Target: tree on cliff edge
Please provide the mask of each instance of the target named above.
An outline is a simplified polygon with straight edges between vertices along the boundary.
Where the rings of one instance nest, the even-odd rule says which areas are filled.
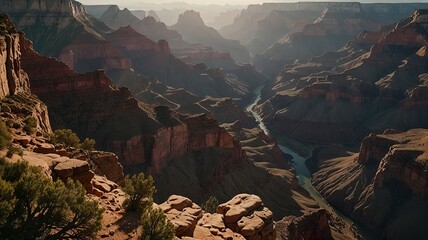
[[[31,167],[26,163],[22,162],[14,163],[7,163],[3,158],[0,161],[0,239],[37,239],[41,238],[46,239],[85,239],[95,234],[101,227],[101,221],[103,209],[99,208],[97,203],[86,198],[86,192],[80,183],[70,180],[65,183],[61,181],[53,181],[45,177],[38,168]]]

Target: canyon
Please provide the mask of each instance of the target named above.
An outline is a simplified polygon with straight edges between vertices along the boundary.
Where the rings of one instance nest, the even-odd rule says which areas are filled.
[[[380,133],[389,128],[400,130],[426,127],[424,101],[417,92],[423,92],[425,88],[424,74],[426,67],[426,31],[423,27],[424,23],[420,21],[426,13],[422,9],[414,12],[412,16],[402,21],[393,27],[386,27],[375,33],[365,32],[361,34],[338,52],[332,52],[312,59],[305,63],[285,66],[274,83],[267,88],[262,96],[262,103],[257,106],[268,126],[277,132],[286,134],[302,141],[321,143],[355,143],[371,132]]]
[[[319,169],[313,176],[312,182],[316,189],[334,206],[340,209],[358,222],[378,233],[382,237],[389,239],[400,239],[404,237],[411,237],[419,240],[424,234],[422,217],[426,215],[426,193],[427,189],[426,152],[426,129],[413,129],[406,132],[387,131],[383,134],[372,134],[366,137],[361,144],[360,150],[356,153],[343,150],[335,150],[326,148],[320,150],[313,160],[317,161]],[[413,221],[406,221],[410,217]]]
[[[54,181],[72,179],[79,181],[92,199],[105,209],[102,222],[103,226],[96,238],[136,239],[141,233],[138,216],[127,213],[121,206],[127,195],[121,190],[126,174],[144,173],[153,176],[157,190],[153,199],[174,226],[176,238],[184,239],[424,239],[426,228],[428,177],[427,171],[428,101],[428,12],[426,3],[375,4],[335,2],[266,3],[218,15],[233,18],[234,22],[217,30],[210,27],[202,12],[185,9],[178,15],[178,21],[163,23],[156,13],[163,15],[171,10],[148,11],[121,8],[116,5],[86,7],[74,0],[43,0],[11,1],[0,1],[0,10],[11,15],[0,14],[0,115],[12,137],[12,145],[23,152],[11,155],[7,149],[0,150],[9,162],[25,161],[40,167],[44,175]],[[49,137],[55,129],[70,129],[82,139],[91,138],[96,140],[95,150],[85,150],[52,143]],[[203,210],[203,203],[214,195],[222,203],[210,213]],[[29,118],[35,120],[34,132],[27,131]]]

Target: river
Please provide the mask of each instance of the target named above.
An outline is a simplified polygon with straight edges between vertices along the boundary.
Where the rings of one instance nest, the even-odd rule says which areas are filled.
[[[371,240],[377,239],[377,238],[355,223],[329,204],[326,201],[322,196],[312,185],[310,180],[311,174],[305,163],[307,157],[302,156],[295,151],[289,146],[287,145],[287,141],[279,136],[275,136],[279,144],[281,151],[292,156],[295,166],[296,175],[299,181],[299,183],[304,189],[308,191],[311,196],[319,205],[321,207],[334,214],[343,220],[349,223],[354,226],[356,230],[364,239]],[[263,85],[254,90],[255,97],[253,102],[247,106],[246,110],[252,114],[256,120],[259,126],[264,132],[267,136],[272,136],[269,130],[264,123],[260,115],[253,109],[256,104],[261,100],[261,92],[265,86]]]

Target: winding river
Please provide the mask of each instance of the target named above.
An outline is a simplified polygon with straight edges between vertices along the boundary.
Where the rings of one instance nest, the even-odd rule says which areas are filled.
[[[308,191],[311,196],[319,205],[321,207],[334,214],[343,220],[355,226],[356,231],[365,239],[370,240],[378,239],[359,226],[350,219],[345,216],[340,212],[327,203],[325,199],[321,195],[312,185],[310,180],[311,174],[305,163],[306,159],[305,157],[300,155],[289,147],[284,139],[280,137],[276,136],[275,137],[278,141],[281,151],[292,156],[294,161],[296,174],[300,184],[304,189]],[[269,130],[264,123],[260,115],[253,109],[256,104],[261,100],[261,92],[265,86],[263,85],[254,90],[255,97],[253,102],[247,106],[246,110],[252,114],[256,120],[259,126],[264,132],[267,136],[272,136]]]

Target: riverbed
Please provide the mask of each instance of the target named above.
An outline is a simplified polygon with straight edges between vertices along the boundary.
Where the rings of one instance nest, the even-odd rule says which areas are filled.
[[[310,180],[311,174],[305,163],[306,159],[311,156],[303,156],[298,153],[289,146],[285,138],[280,136],[272,136],[269,130],[266,126],[261,117],[253,108],[260,101],[261,97],[261,92],[265,86],[263,85],[254,90],[255,97],[253,102],[247,106],[246,110],[252,114],[256,120],[259,126],[264,132],[266,135],[277,138],[278,144],[281,151],[292,156],[293,158],[295,171],[300,185],[307,191],[308,191],[312,198],[317,202],[319,206],[325,209],[331,213],[335,215],[344,221],[349,223],[354,226],[356,230],[364,239],[371,240],[378,239],[355,223],[336,209],[332,207],[312,185]]]

